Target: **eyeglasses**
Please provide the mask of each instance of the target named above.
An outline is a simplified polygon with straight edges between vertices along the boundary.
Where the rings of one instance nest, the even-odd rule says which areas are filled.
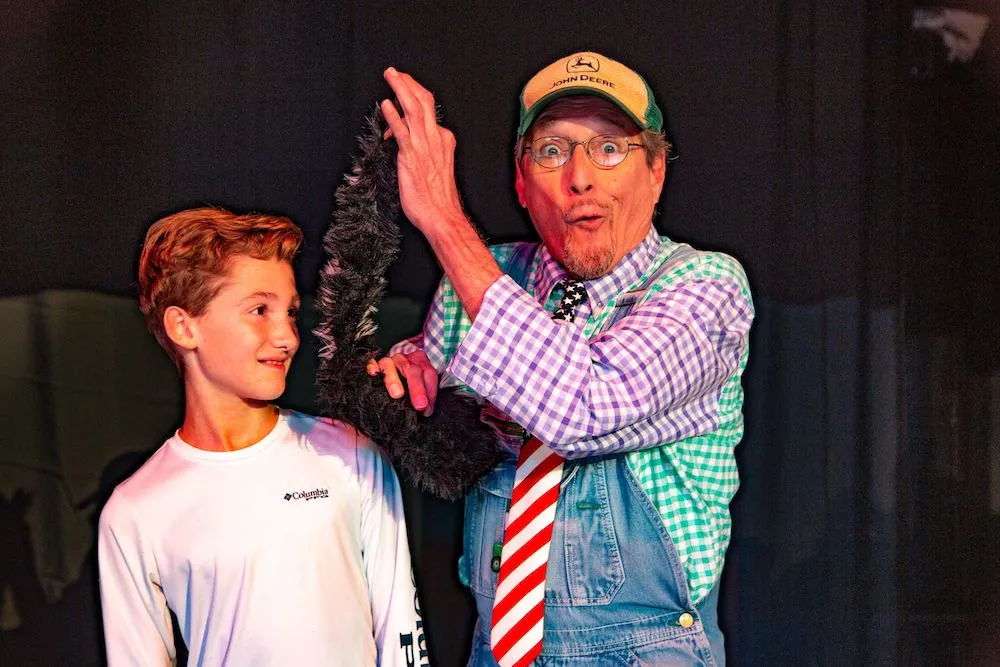
[[[577,145],[583,145],[590,160],[599,168],[610,169],[623,162],[633,148],[645,148],[642,144],[628,142],[628,137],[617,135],[597,135],[586,141],[571,141],[563,137],[543,137],[535,139],[526,147],[524,152],[529,153],[536,164],[544,168],[553,169],[565,165]]]

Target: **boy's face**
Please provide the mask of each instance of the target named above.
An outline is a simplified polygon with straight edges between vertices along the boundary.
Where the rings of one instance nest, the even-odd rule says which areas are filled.
[[[262,260],[240,255],[231,260],[228,276],[222,287],[201,316],[192,318],[192,331],[195,341],[194,354],[189,355],[185,369],[186,378],[197,383],[199,389],[217,399],[238,398],[251,403],[269,402],[284,393],[286,375],[299,343],[296,320],[300,304],[293,271],[289,263],[275,259]]]

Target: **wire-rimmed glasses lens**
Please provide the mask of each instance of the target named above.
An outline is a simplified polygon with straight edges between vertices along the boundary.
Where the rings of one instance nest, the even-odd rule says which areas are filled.
[[[533,140],[527,149],[534,161],[540,166],[546,168],[557,168],[566,163],[577,145],[583,145],[586,153],[591,161],[600,168],[611,168],[621,163],[633,147],[642,147],[642,144],[630,143],[627,137],[618,135],[597,135],[586,141],[571,141],[563,137],[543,137]]]

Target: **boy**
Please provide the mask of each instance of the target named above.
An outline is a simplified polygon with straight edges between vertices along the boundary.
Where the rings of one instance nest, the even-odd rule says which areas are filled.
[[[291,262],[302,240],[302,232],[287,218],[203,208],[179,212],[155,223],[148,231],[139,262],[139,305],[153,334],[175,362],[184,381],[185,413],[182,425],[135,474],[117,487],[101,514],[99,529],[100,586],[109,665],[171,665],[176,659],[169,609],[175,612],[192,665],[401,665],[421,663],[422,627],[411,571],[399,485],[392,469],[371,443],[349,426],[279,409],[270,403],[285,390],[286,373],[299,344],[296,319],[299,303]]]

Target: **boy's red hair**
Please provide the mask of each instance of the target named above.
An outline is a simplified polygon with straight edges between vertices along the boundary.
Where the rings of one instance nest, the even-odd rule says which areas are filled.
[[[274,259],[290,262],[300,247],[303,237],[301,230],[287,217],[253,213],[239,215],[220,208],[199,208],[181,211],[163,218],[153,224],[147,232],[140,256],[138,273],[140,309],[152,334],[180,368],[181,357],[164,330],[163,314],[169,306],[178,306],[193,316],[200,316],[221,288],[228,273],[230,261],[234,256],[243,255],[258,259]]]

